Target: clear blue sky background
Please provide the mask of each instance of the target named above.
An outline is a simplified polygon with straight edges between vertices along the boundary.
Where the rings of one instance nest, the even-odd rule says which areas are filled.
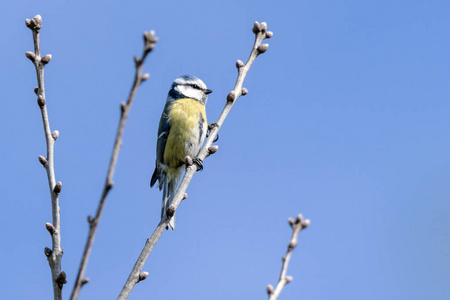
[[[119,103],[127,98],[134,71],[132,56],[142,53],[142,33],[153,28],[160,40],[144,66],[152,77],[141,86],[131,110],[115,175],[115,186],[109,196],[86,274],[92,281],[82,289],[80,299],[116,299],[147,238],[159,222],[161,192],[148,186],[154,166],[156,134],[159,119],[171,81],[183,74],[197,75],[213,90],[207,106],[208,122],[215,122],[236,79],[235,60],[246,60],[253,42],[252,22],[265,20],[274,34],[268,52],[257,59],[244,84],[250,94],[238,100],[220,132],[219,152],[205,161],[205,170],[195,176],[188,190],[189,197],[178,209],[176,231],[164,233],[144,269],[151,274],[147,280],[137,285],[129,299],[266,299],[265,285],[275,284],[291,232],[286,219],[302,213],[313,222],[301,235],[287,274],[295,278],[283,291],[281,299],[378,299],[437,300],[450,298],[450,216],[449,58],[450,2],[446,1],[225,1],[7,1],[2,5],[1,48],[1,158],[2,236],[0,276],[2,299],[51,299],[50,271],[42,249],[52,243],[44,225],[51,220],[47,175],[36,157],[46,153],[41,119],[33,89],[37,84],[33,67],[23,54],[32,49],[32,36],[23,21],[39,13],[43,16],[42,52],[54,55],[45,72],[47,99],[52,130],[60,130],[55,150],[57,180],[63,181],[61,204],[63,268],[69,278],[63,294],[69,298],[88,231],[86,216],[95,212],[105,177],[119,117]]]

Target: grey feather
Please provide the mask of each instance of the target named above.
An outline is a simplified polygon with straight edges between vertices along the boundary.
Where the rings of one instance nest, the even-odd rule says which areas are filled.
[[[167,102],[162,113],[159,126],[158,133],[157,145],[156,156],[156,166],[150,184],[152,188],[158,179],[159,182],[157,187],[161,190],[163,186],[163,177],[162,179],[163,171],[161,168],[161,166],[163,163],[164,152],[168,137],[170,129],[170,124],[168,121],[168,116],[170,103]]]
[[[178,180],[173,180],[169,182],[164,177],[164,185],[162,201],[161,220],[164,220],[166,217],[166,212],[167,210],[170,206],[173,200],[177,187]],[[173,230],[175,229],[175,214],[170,220],[167,227],[168,229]]]

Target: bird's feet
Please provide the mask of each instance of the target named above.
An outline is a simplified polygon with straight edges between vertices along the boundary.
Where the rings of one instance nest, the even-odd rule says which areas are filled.
[[[208,125],[208,133],[207,131],[206,137],[209,137],[209,133],[213,128],[218,127],[217,123],[212,123]],[[213,141],[214,142],[216,142],[219,138],[219,136],[218,133]]]
[[[193,159],[193,163],[197,165],[197,171],[202,171],[203,169],[203,161],[200,159],[196,157],[196,158]]]

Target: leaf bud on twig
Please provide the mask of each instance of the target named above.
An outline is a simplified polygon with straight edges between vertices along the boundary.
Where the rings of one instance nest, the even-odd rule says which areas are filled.
[[[261,30],[261,26],[256,20],[255,22],[252,29],[253,33],[256,34],[260,32]]]
[[[184,193],[182,200],[184,200],[188,198],[188,194],[186,193]]]
[[[62,189],[62,184],[60,180],[59,182],[57,182],[53,190],[55,193],[55,194],[59,194],[60,193]]]
[[[57,140],[57,139],[59,136],[59,131],[58,130],[54,130],[56,131],[52,132],[52,134],[51,134],[53,139],[56,140]]]
[[[291,276],[287,276],[285,277],[286,283],[287,283],[291,282],[293,279],[293,277]]]
[[[262,44],[258,46],[257,49],[258,55],[263,53],[267,51],[269,46],[269,44]]]
[[[127,104],[125,102],[121,102],[121,112],[123,113],[125,111]]]
[[[44,97],[42,96],[44,95],[39,95],[37,99],[38,106],[41,108],[43,108],[45,106],[46,102]]]
[[[152,30],[148,32],[144,32],[144,38],[145,46],[144,51],[147,53],[154,49],[155,44],[158,40],[159,39],[155,36],[155,32],[156,31]]]
[[[33,19],[36,23],[36,25],[41,25],[42,23],[42,19],[40,15],[36,15]]]
[[[297,217],[296,221],[297,223],[301,223],[303,220],[303,215],[301,214],[300,213]]]
[[[108,190],[112,189],[112,188],[114,185],[114,181],[113,181],[109,179],[107,181],[106,187]]]
[[[152,31],[144,32],[144,40],[147,44],[147,42],[151,43],[155,43],[159,40],[158,39],[155,34],[155,32],[154,30],[150,30]]]
[[[39,88],[37,87],[34,88],[34,93],[37,95],[39,91]]]
[[[35,53],[31,52],[32,51],[28,51],[26,52],[25,53],[26,57],[33,62],[35,62],[36,57]]]
[[[33,19],[26,19],[25,22],[26,26],[32,30],[36,30],[38,32],[39,30],[42,26],[42,19],[40,15],[36,15]]]
[[[52,57],[52,55],[50,54],[49,54],[45,55],[45,56],[41,58],[41,63],[44,65],[48,64],[50,61]]]
[[[66,274],[63,270],[58,276],[55,281],[57,282],[59,287],[62,289],[62,286],[67,283],[66,276]]]
[[[46,163],[47,165],[47,160],[44,156],[40,155],[42,156],[39,156],[39,161],[45,168]]]
[[[244,67],[244,63],[240,60],[237,60],[236,63],[236,68],[239,69],[243,67]]]
[[[295,224],[295,220],[291,218],[288,218],[288,221],[291,227]]]
[[[248,92],[248,91],[245,87],[241,89],[241,95],[244,96],[249,93]]]
[[[309,226],[310,224],[310,220],[308,219],[302,222],[301,223],[302,229],[303,229]]]
[[[217,145],[213,145],[213,146],[208,147],[208,151],[209,155],[211,155],[217,152],[218,151],[218,147]]]
[[[45,225],[47,230],[48,230],[51,235],[53,235],[56,229],[55,228],[51,223],[46,223]]]
[[[81,281],[81,286],[82,286],[88,283],[90,280],[89,278],[83,278]]]
[[[298,244],[298,242],[296,241],[291,241],[288,246],[289,248],[289,250],[291,250],[295,248]]]
[[[267,39],[269,39],[273,36],[273,32],[271,31],[266,31],[265,35]]]
[[[34,29],[37,31],[39,31],[42,26],[42,19],[40,15],[36,15],[32,20],[31,19],[32,25],[34,25]]]
[[[148,52],[152,51],[153,50],[155,46],[154,43],[150,43],[152,44],[148,44],[145,48],[145,51]]]
[[[266,22],[262,22],[260,25],[261,31],[263,31],[263,32],[267,30],[267,23]]]
[[[44,253],[47,258],[51,256],[52,252],[52,250],[50,248],[46,247],[44,249]]]
[[[272,285],[268,284],[266,288],[268,294],[270,295],[274,293],[274,289]]]
[[[236,96],[234,91],[231,91],[227,96],[227,102],[234,102]]]
[[[150,75],[149,73],[146,73],[142,75],[141,80],[141,81],[145,81],[145,80],[149,79]]]
[[[139,282],[144,280],[148,277],[149,273],[147,272],[142,272],[139,274],[138,281]]]

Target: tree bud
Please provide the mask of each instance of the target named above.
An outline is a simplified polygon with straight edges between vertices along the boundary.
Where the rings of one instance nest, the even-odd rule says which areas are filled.
[[[227,96],[227,102],[234,102],[236,96],[234,91],[231,91]]]
[[[58,130],[54,130],[56,131],[52,132],[52,134],[51,134],[53,139],[56,140],[59,136],[59,131]]]
[[[141,272],[139,275],[138,282],[145,280],[148,276],[150,274],[147,272]]]
[[[39,156],[39,161],[45,168],[46,163],[47,165],[47,160],[44,156],[40,155],[42,156]]]
[[[262,22],[260,25],[261,31],[266,31],[267,29],[267,23],[266,22]]]
[[[49,63],[52,57],[52,55],[50,54],[49,54],[45,55],[45,56],[41,58],[41,62],[45,65]]]
[[[269,46],[268,44],[262,44],[257,47],[258,54],[262,54],[262,53],[266,52]]]
[[[50,248],[46,247],[44,249],[44,253],[47,258],[51,256],[52,252],[52,250]]]
[[[44,97],[42,96],[44,95],[39,95],[37,99],[38,106],[42,109],[45,106],[46,102]]]
[[[35,53],[31,52],[32,51],[28,51],[26,52],[25,53],[26,57],[33,62],[35,61],[36,57]]]
[[[57,182],[53,190],[56,194],[59,194],[60,193],[62,188],[62,184],[60,180],[59,182]]]
[[[47,230],[48,230],[51,235],[53,235],[56,230],[54,226],[50,223],[46,223],[45,225]]]
[[[236,68],[238,69],[244,67],[244,64],[241,60],[237,60],[236,63]]]
[[[255,22],[252,29],[253,33],[257,34],[258,33],[261,31],[261,26],[256,20]]]

